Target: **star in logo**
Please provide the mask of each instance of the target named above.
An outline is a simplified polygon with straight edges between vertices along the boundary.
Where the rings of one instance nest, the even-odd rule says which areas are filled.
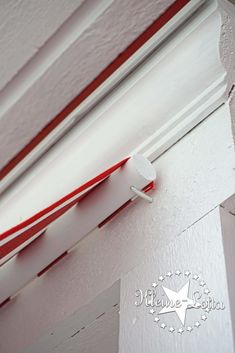
[[[170,270],[169,272],[167,272],[166,276],[170,278],[170,276],[171,278],[173,274]]]
[[[162,299],[158,298],[163,306],[161,309],[157,309],[158,305],[150,301],[146,300],[146,307],[151,307],[147,309],[150,315],[151,314],[154,325],[173,335],[173,333],[182,335],[187,332],[190,333],[198,329],[207,321],[209,314],[212,309],[208,306],[206,308],[192,298],[192,290],[195,286],[199,286],[199,291],[195,292],[196,293],[209,295],[210,291],[207,286],[207,283],[203,280],[201,276],[194,272],[187,270],[185,271],[177,269],[177,270],[168,271],[161,275],[151,283],[151,287],[155,289],[147,290],[146,296],[153,293],[154,297],[159,294],[156,288],[163,291],[162,296],[168,297],[164,303]],[[183,280],[188,281],[177,292],[162,285],[170,281],[173,278],[179,280]],[[186,320],[187,309],[200,309],[201,314],[198,321],[191,322],[191,326]],[[168,321],[162,320],[161,314],[171,313],[174,312],[178,317],[180,324],[178,327],[169,323],[168,326]],[[190,285],[193,286],[190,292]],[[134,304],[138,306],[138,301]]]
[[[189,298],[188,295],[189,291],[190,281],[189,281],[177,292],[163,286],[162,287],[169,300],[171,304],[172,305],[166,305],[159,313],[159,314],[163,314],[173,312],[175,312],[178,316],[183,326],[185,323],[186,313],[187,309],[191,308],[195,308],[195,304],[193,300],[194,299]],[[196,305],[198,304],[197,302]]]

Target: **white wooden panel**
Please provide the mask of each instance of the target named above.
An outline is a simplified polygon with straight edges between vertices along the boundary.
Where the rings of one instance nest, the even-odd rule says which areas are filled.
[[[231,317],[233,326],[234,342],[235,340],[235,302],[234,298],[235,294],[235,258],[234,254],[235,250],[235,215],[233,215],[227,211],[221,208],[221,221],[222,225],[223,239],[225,258],[227,274],[228,286],[230,302]]]
[[[90,353],[118,353],[119,323],[119,307],[115,307],[106,312],[99,318],[94,321],[88,326],[84,328],[78,333],[59,346],[55,347],[50,353],[75,353],[79,352]]]
[[[159,352],[164,353],[210,353],[214,352],[227,353],[234,352],[227,281],[219,206],[186,230],[171,242],[159,247],[150,256],[144,255],[142,264],[122,278],[120,321],[120,352],[125,353],[133,352],[140,353],[144,352],[149,353]],[[225,310],[213,310],[208,314],[201,309],[187,309],[185,327],[180,323],[175,312],[161,315],[157,315],[160,309],[153,315],[149,313],[150,308],[143,305],[138,307],[134,304],[136,300],[135,293],[137,289],[147,290],[162,274],[165,278],[162,285],[177,292],[189,279],[190,283],[189,297],[193,297],[193,293],[198,290],[203,293],[203,288],[191,277],[186,277],[183,272],[188,271],[198,275],[200,279],[206,282],[205,288],[209,288],[211,297],[225,305]],[[175,275],[171,278],[165,277],[168,271],[175,273],[178,269],[182,272],[179,276]],[[154,321],[154,317],[161,317],[160,322],[167,324],[164,329]],[[160,283],[156,290],[158,298],[162,299],[162,291]],[[189,325],[193,328],[192,332],[185,331]],[[176,330],[172,333],[168,332],[172,325]],[[183,328],[184,332],[179,334],[176,328]],[[195,327],[196,321],[200,322],[200,328]],[[207,320],[203,321],[201,316],[206,314]]]
[[[235,195],[233,195],[224,202],[223,202],[222,206],[227,210],[234,215],[235,215]]]
[[[82,346],[86,343],[86,347],[83,347],[85,351],[89,353],[96,341],[97,344],[97,352],[103,353],[100,340],[105,340],[104,344],[110,351],[118,352],[119,324],[119,318],[120,288],[120,281],[117,281],[113,286],[105,290],[101,293],[93,300],[81,308],[76,311],[71,315],[63,320],[57,325],[52,324],[49,330],[24,351],[24,353],[48,353],[66,351],[70,348],[73,351],[81,353]],[[78,333],[83,335],[77,336]],[[100,330],[105,327],[105,330]],[[87,331],[84,332],[84,327]],[[109,323],[107,327],[104,326]]]

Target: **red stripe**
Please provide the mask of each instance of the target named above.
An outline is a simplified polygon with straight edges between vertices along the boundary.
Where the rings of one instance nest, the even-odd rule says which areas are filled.
[[[147,185],[147,186],[143,188],[143,191],[146,193],[150,191],[150,190],[154,190],[156,186],[155,182],[153,180],[152,182]]]
[[[36,224],[32,226],[27,230],[22,230],[22,233],[6,243],[0,247],[0,259],[1,259],[16,249],[25,242],[44,229],[50,224],[61,216],[65,213],[76,204],[82,200],[91,192],[94,188],[83,195],[78,197],[67,205],[63,207],[49,216],[40,221]],[[44,232],[37,236],[39,237],[44,234]],[[100,186],[100,182],[99,184],[94,187]]]
[[[36,275],[39,277],[41,276],[46,272],[53,266],[65,257],[68,253],[66,250],[63,254],[62,254],[56,259],[47,266],[41,271]]]
[[[98,228],[102,228],[105,224],[112,220],[115,216],[128,206],[128,205],[132,203],[132,200],[129,200],[118,209],[114,212],[98,225]]]
[[[6,305],[6,304],[10,302],[11,298],[10,297],[8,298],[1,303],[0,304],[0,308],[1,308]]]
[[[27,230],[22,232],[23,233],[8,241],[8,242],[1,246],[0,251],[0,259],[4,258],[7,255],[16,249],[25,242],[44,229],[51,223],[61,216],[67,211],[74,205],[78,202],[77,201],[73,201],[73,202],[56,212],[42,220],[35,225],[31,227]]]
[[[8,237],[18,231],[22,230],[22,233],[18,235],[4,244],[0,248],[0,260],[15,250],[21,245],[38,233],[44,229],[50,224],[61,216],[66,212],[72,207],[84,198],[90,192],[99,185],[103,182],[116,170],[124,165],[129,158],[126,158],[105,171],[81,186],[52,205],[41,211],[25,221],[10,229],[0,235],[0,240]],[[81,196],[80,193],[88,188],[92,186],[92,184],[96,186]],[[74,200],[69,202],[66,206],[62,205],[76,195],[78,196]],[[62,206],[60,209],[54,212],[50,215],[47,214],[59,206]],[[30,226],[29,230],[24,230],[26,226]],[[32,223],[38,221],[35,225],[32,226]],[[44,218],[39,221],[40,217],[44,217]]]
[[[82,192],[105,179],[106,178],[116,170],[125,164],[129,158],[126,158],[100,174],[87,182],[56,202],[51,205],[48,207],[37,213],[25,221],[22,222],[1,234],[0,235],[0,240],[2,240],[13,234],[18,231],[23,229],[27,226],[36,221],[40,218],[44,216],[55,209],[57,207],[62,205],[67,201],[73,197],[80,194]],[[73,205],[79,201],[79,195],[77,200],[71,203]],[[49,216],[53,218],[53,215]],[[38,233],[36,231],[34,234]],[[2,248],[1,246],[1,250],[2,252]],[[59,211],[56,212],[60,212],[60,209]]]
[[[132,200],[128,200],[127,202],[114,212],[98,225],[98,228],[102,228],[104,225],[110,221],[119,213],[129,205],[132,203]],[[156,183],[152,182],[147,185],[147,186],[143,188],[143,191],[147,193],[149,191],[155,188],[155,184]]]
[[[27,155],[60,123],[94,91],[126,61],[148,40],[158,31],[176,14],[190,1],[188,0],[177,0],[159,17],[131,44],[110,64],[80,93],[76,97],[56,116],[52,119],[50,123],[43,128],[11,161],[7,163],[5,167],[4,166],[0,172],[0,180],[3,178]]]

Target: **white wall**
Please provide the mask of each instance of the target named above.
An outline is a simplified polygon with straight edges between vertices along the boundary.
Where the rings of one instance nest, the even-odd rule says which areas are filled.
[[[78,333],[62,344],[58,347],[54,348],[54,353],[71,353],[84,352],[95,353],[99,352],[106,353],[118,353],[119,324],[119,307],[114,307],[95,320],[88,326],[84,328]]]
[[[227,353],[234,353],[231,321],[226,278],[226,273],[222,241],[222,234],[220,218],[220,209],[216,208],[183,232],[171,242],[155,250],[154,256],[146,257],[144,262],[126,275],[122,280],[120,336],[120,352],[124,353],[131,352],[134,344],[134,353],[151,352],[157,352],[170,353],[177,352],[184,353],[193,352],[208,353],[214,352]],[[188,270],[193,274],[197,274],[206,284],[205,288],[210,290],[210,296],[224,303],[226,309],[212,311],[208,314],[201,309],[187,310],[185,328],[181,325],[175,313],[160,315],[151,315],[148,308],[144,306],[138,307],[134,305],[135,298],[134,294],[137,289],[151,289],[152,282],[157,280],[159,275],[165,276],[169,270],[175,273],[178,269],[183,273],[179,276],[175,275],[171,278],[165,278],[163,285],[177,292],[190,279],[190,298],[197,289],[202,293],[204,289],[191,277],[184,276],[184,272]],[[155,316],[160,318],[159,324],[154,322]],[[157,292],[160,298],[163,291],[159,288]],[[184,332],[180,335],[177,329],[183,328]],[[206,322],[200,318],[206,313]],[[176,330],[172,333],[168,332],[170,327]],[[160,328],[162,323],[167,324],[166,328]],[[187,331],[188,326],[193,328],[192,332]],[[200,323],[200,328],[195,327],[196,322]],[[230,230],[230,236],[234,235]]]
[[[77,352],[83,349],[89,352],[96,347],[96,353],[99,351],[103,353],[105,349],[110,352],[110,351],[118,353],[119,339],[119,315],[120,293],[120,281],[117,281],[115,284],[97,296],[86,305],[75,311],[75,312],[50,330],[32,345],[29,346],[25,353],[55,352],[58,353],[59,351],[64,353],[71,350]]]
[[[142,284],[145,277],[150,280],[151,276],[178,265],[191,267],[207,278],[217,295],[222,296],[228,307],[228,292],[221,289],[226,287],[225,269],[221,236],[219,225],[218,206],[235,192],[235,173],[234,144],[231,126],[231,119],[228,106],[224,105],[154,162],[158,176],[156,189],[153,194],[155,203],[149,205],[139,200],[124,211],[115,219],[100,230],[96,230],[83,239],[75,249],[63,260],[42,277],[32,282],[9,304],[0,311],[0,353],[21,352],[49,329],[82,307],[115,282],[121,278],[122,305],[124,309],[121,328],[121,352],[128,352],[128,339],[122,340],[128,332],[134,335],[129,337],[142,338],[145,343],[148,337],[138,336],[149,315],[141,316],[135,329],[131,330],[131,321],[135,307],[130,304],[127,310],[126,305],[133,295],[132,291],[137,283]],[[201,352],[212,352],[217,344],[221,347],[220,352],[232,352],[232,341],[228,308],[221,316],[215,315],[206,324],[204,329],[197,332],[190,341],[186,340],[181,344],[173,338],[174,352],[190,351],[192,345],[201,350],[200,342],[205,342],[205,334],[207,334],[207,347]],[[169,335],[160,333],[150,320],[147,325],[151,344],[146,346],[144,351],[151,353],[156,351],[156,340],[161,336],[161,352],[169,352],[168,348]],[[223,349],[220,345],[223,324],[226,328],[223,338],[227,343]],[[122,328],[129,327],[130,331],[123,332]],[[131,351],[142,352],[139,347]],[[219,275],[219,279],[215,274],[215,268]],[[198,224],[189,229],[196,221]],[[149,272],[148,264],[152,264]],[[203,257],[198,256],[203,251]],[[213,329],[213,335],[209,336]]]

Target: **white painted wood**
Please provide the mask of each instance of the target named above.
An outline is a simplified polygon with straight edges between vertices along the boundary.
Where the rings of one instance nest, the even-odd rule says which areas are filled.
[[[37,160],[52,146],[83,117],[90,111],[92,107],[104,97],[117,85],[148,56],[159,47],[161,43],[169,37],[173,32],[177,30],[180,25],[197,10],[204,1],[202,0],[193,0],[186,6],[164,26],[148,41],[126,62],[117,70],[99,87],[79,105],[79,107],[54,129],[37,147],[5,177],[0,185],[0,192],[4,190]],[[77,27],[74,35],[71,34],[72,31],[71,26],[67,26],[69,31],[68,32],[72,39],[78,35]],[[88,27],[88,20],[84,21],[85,14],[83,12],[82,16],[84,24]],[[69,46],[70,40],[64,40],[67,46]],[[48,54],[48,50],[51,50],[51,46],[48,45],[48,49],[44,49]],[[31,70],[34,81],[35,79],[34,70]],[[95,16],[98,16],[98,9],[95,9]],[[108,2],[104,2],[104,6],[108,6]],[[44,70],[46,65],[41,65]],[[22,94],[22,87],[20,87],[20,91]],[[77,20],[77,23],[82,22]],[[55,55],[54,51],[51,52]]]
[[[65,342],[50,352],[52,353],[75,353],[79,352],[100,353],[119,353],[118,347],[119,319],[119,308],[115,307],[104,313],[101,317],[97,319],[88,326],[83,329],[76,335],[69,339]]]
[[[83,351],[91,353],[118,353],[119,351],[118,347],[119,321],[119,309],[120,308],[116,307],[107,312],[101,317],[96,320],[88,327],[83,330],[78,335],[74,337],[72,342],[65,342],[62,346],[55,349],[53,353],[76,353],[79,351]]]
[[[85,339],[77,336],[78,340],[73,339],[77,333],[83,333],[82,329],[89,329],[89,334],[93,337],[88,337],[88,340],[92,342],[100,340],[100,336],[91,331],[95,325],[98,327],[100,333],[100,327],[99,325],[100,321],[95,322],[105,314],[105,323],[107,318],[107,313],[110,318],[116,321],[106,328],[105,336],[110,336],[109,339],[114,337],[115,341],[108,341],[104,344],[109,346],[110,353],[112,349],[118,352],[119,326],[119,313],[118,315],[120,299],[120,281],[118,281],[111,287],[105,290],[92,301],[75,312],[70,316],[61,321],[58,325],[54,326],[49,332],[47,332],[23,353],[39,353],[44,352],[48,353],[57,350],[57,353],[63,349],[65,353],[69,346],[77,351],[81,352],[81,346]],[[86,342],[86,347],[83,348],[90,352],[90,342]],[[96,344],[97,353],[104,353]],[[115,328],[112,324],[115,324]]]
[[[234,215],[235,215],[235,195],[233,195],[229,198],[224,202],[223,202],[222,206],[229,212]]]
[[[53,353],[75,353],[79,352],[100,353],[118,353],[119,327],[119,306],[116,306],[103,313],[92,322],[78,330],[71,336],[68,337],[62,342],[51,349],[46,345],[41,348],[44,350],[39,350],[35,347],[32,347],[23,352],[26,353],[42,352]]]
[[[142,264],[122,278],[120,313],[120,352],[124,353],[132,351],[139,353],[145,352],[150,353],[158,352],[166,353],[177,352],[184,353],[193,352],[209,353],[213,352],[234,353],[232,330],[227,283],[227,279],[222,238],[222,233],[219,208],[217,208],[188,228],[171,242],[155,249],[154,253],[148,256],[143,256]],[[170,326],[182,327],[175,313],[166,314],[161,316],[161,320],[168,326],[164,329],[160,328],[154,321],[154,316],[149,313],[150,308],[144,306],[136,307],[134,303],[136,299],[135,294],[136,289],[151,289],[151,285],[161,275],[165,276],[168,271],[174,272],[179,269],[183,273],[188,270],[192,273],[199,275],[201,279],[205,281],[210,291],[210,295],[217,301],[224,302],[225,310],[214,310],[209,313],[204,323],[200,316],[206,313],[200,309],[188,309],[185,324],[193,327],[192,333],[185,332],[181,335],[177,332],[172,333],[168,332]],[[162,285],[177,291],[189,280],[182,274],[178,276],[174,276],[170,279],[165,278]],[[200,285],[195,285],[195,280],[191,278],[190,293],[190,298],[197,289],[201,292]],[[196,328],[193,323],[200,320],[200,327]],[[162,290],[158,288],[157,295],[161,296]]]
[[[216,1],[209,1],[202,9],[200,17],[197,13],[195,21],[190,21],[190,24],[185,29],[182,36],[177,35],[175,41],[171,41],[170,49],[163,51],[162,56],[166,55],[176,45],[183,40],[184,36],[189,37],[193,28],[199,26],[200,30],[206,33],[214,39],[207,37],[203,33],[198,33],[199,48],[195,45],[191,53],[189,49],[189,45],[187,45],[187,52],[184,48],[182,51],[190,53],[187,59],[180,58],[180,66],[184,71],[183,76],[187,78],[188,84],[194,85],[193,91],[191,88],[184,88],[184,96],[179,89],[179,96],[175,97],[167,97],[167,105],[168,109],[167,113],[169,120],[166,122],[165,110],[161,115],[161,107],[157,107],[160,115],[164,116],[163,120],[159,119],[156,132],[150,136],[145,136],[143,145],[136,149],[151,155],[151,159],[155,158],[165,150],[184,134],[211,112],[221,103],[225,101],[232,84],[233,60],[234,45],[233,41],[234,31],[230,24],[233,20],[232,11],[229,18],[227,13],[229,9],[218,10]],[[64,123],[60,126],[27,157],[0,185],[0,190],[3,190],[44,152],[66,131],[90,109],[92,105],[111,89],[114,85],[154,48],[164,39],[168,36],[170,32],[174,29],[202,3],[194,0],[186,10],[186,9],[163,30],[155,36],[139,51],[135,57],[130,60],[97,91],[69,116]],[[208,49],[203,53],[205,57],[201,56],[201,61],[199,62],[197,53],[203,48],[201,41],[201,37],[205,38],[205,48],[209,42],[214,53],[208,51]],[[168,81],[165,79],[167,87],[164,89],[161,84],[161,91],[155,93],[159,96],[159,101],[166,103],[160,96],[162,93],[169,92]],[[160,72],[163,72],[165,77],[171,77],[171,82],[178,79],[178,72],[174,80],[174,74],[170,73],[164,73],[161,67]],[[185,92],[190,92],[191,89],[194,93],[195,97],[188,101]],[[187,69],[192,71],[193,77],[184,75],[186,68],[190,63],[191,66]],[[177,105],[169,109],[169,101],[173,101]],[[205,20],[214,13],[214,20]],[[195,44],[195,40],[193,36],[188,40]],[[224,65],[228,74],[225,79]],[[145,72],[148,72],[148,65],[145,65]],[[216,72],[212,70],[212,67],[217,68]],[[202,68],[206,71],[201,75]],[[171,52],[170,61],[172,56],[176,55]],[[208,88],[208,85],[211,79],[212,83]],[[184,109],[181,109],[183,100]],[[158,55],[158,61],[162,57]],[[186,84],[182,80],[182,86]],[[194,61],[195,67],[191,65]],[[213,63],[209,61],[213,59]],[[196,71],[200,68],[200,72]]]
[[[140,2],[133,0],[123,0],[119,1],[107,0],[87,0],[80,6],[81,0],[61,1],[59,7],[56,1],[47,1],[37,2],[22,1],[14,5],[14,0],[4,6],[9,12],[7,17],[4,10],[2,16],[6,16],[5,22],[7,27],[3,26],[1,40],[2,45],[1,50],[4,61],[11,63],[6,80],[14,77],[0,94],[0,164],[0,169],[39,132],[46,125],[111,62],[140,34],[161,14],[172,4],[175,0],[144,0]],[[43,32],[52,35],[57,30],[39,51],[37,47],[42,45],[41,36],[45,40]],[[14,14],[16,18],[16,27],[6,21],[13,21]],[[28,46],[33,46],[30,52],[26,50]],[[32,41],[32,45],[27,45],[27,41]],[[8,34],[12,37],[7,43]],[[44,15],[48,7],[49,13]],[[22,54],[25,48],[27,54]],[[19,41],[25,40],[24,45]],[[9,48],[5,47],[9,42]],[[5,64],[2,70],[5,71]],[[15,48],[11,48],[15,43]],[[30,58],[30,62],[25,62]],[[25,64],[21,71],[23,63]]]
[[[31,246],[17,256],[13,256],[17,252],[13,251],[8,255],[12,257],[7,262],[4,257],[0,264],[2,265],[0,273],[0,303],[14,295],[40,272],[65,252],[69,250],[73,247],[86,235],[96,228],[99,224],[116,211],[128,201],[136,196],[130,187],[134,185],[141,190],[156,178],[155,170],[149,161],[140,155],[135,155],[121,168],[120,168],[107,179],[98,186],[79,203],[50,225],[46,231],[45,236],[38,237],[37,240],[32,242]],[[1,240],[0,245],[4,244],[7,240]],[[61,234],[66,233],[66,236],[59,236],[58,231]],[[79,226],[74,228],[74,220]],[[66,225],[70,225],[70,230]]]
[[[54,200],[62,196],[87,178],[96,174],[118,160],[138,150],[153,160],[196,124],[225,99],[227,89],[226,78],[226,72],[222,66],[219,51],[219,42],[221,22],[221,17],[215,1],[209,1],[204,10],[184,27],[181,32],[160,50],[157,54],[152,56],[144,66],[138,70],[98,107],[91,112],[87,118],[76,127],[42,159],[17,183],[1,199],[1,215],[0,228],[5,229],[9,221],[17,223],[45,207]],[[9,201],[17,196],[21,201],[23,208]],[[47,189],[47,194],[38,193],[39,189],[43,190]],[[6,209],[8,217],[3,216]]]
[[[0,321],[0,350],[6,353],[20,353],[35,342],[40,336],[59,322],[81,308],[120,278],[136,274],[128,284],[125,278],[122,287],[123,298],[122,303],[129,302],[131,294],[127,289],[139,281],[152,280],[152,275],[178,262],[178,266],[189,265],[207,277],[213,289],[229,306],[227,286],[220,218],[218,206],[235,193],[234,140],[233,130],[231,126],[231,111],[229,105],[225,104],[158,158],[154,163],[158,177],[158,184],[154,196],[154,203],[147,205],[140,202],[122,213],[102,230],[96,230],[83,239],[63,261],[53,268],[44,276],[32,282],[17,295],[12,302],[1,310]],[[111,100],[107,99],[104,104],[90,114],[94,118],[82,123],[79,132],[75,128],[67,138],[50,153],[1,199],[1,223],[4,228],[9,220],[7,216],[16,221],[48,202],[42,198],[35,200],[36,191],[47,189],[48,200],[66,192],[66,187],[76,186],[89,176],[96,174],[119,157],[135,150],[158,129],[156,114],[160,110],[152,97],[149,106],[137,107],[131,117],[131,109],[139,99],[134,88],[144,85],[146,77],[141,81],[141,75],[146,73],[144,68],[138,72],[140,77],[135,77],[123,86],[123,91],[116,91]],[[160,332],[162,339],[156,342],[156,331],[151,322],[147,323],[149,316],[140,315],[139,319],[129,322],[136,317],[129,316],[126,325],[130,327],[129,336],[125,343],[130,351],[155,352],[157,345],[162,345],[162,353],[168,347],[167,353],[174,347],[174,353],[188,351],[214,352],[232,353],[232,329],[229,308],[221,315],[216,313],[205,324],[205,330],[199,330],[195,335],[180,341],[178,335],[174,342]],[[60,227],[54,228],[53,237],[63,237],[80,227],[75,218],[70,223],[64,217]],[[192,36],[198,29],[198,34],[205,35],[200,30],[201,24],[215,24],[213,30],[222,23],[220,14],[217,10],[192,29]],[[183,44],[187,39],[182,34],[174,49],[170,47],[171,58],[181,60]],[[211,53],[214,61],[212,72],[224,75],[225,71],[221,70],[221,56]],[[169,70],[171,66],[166,54],[167,44],[159,57],[162,70],[165,59]],[[48,179],[56,176],[58,195],[53,188],[48,189]],[[184,87],[187,98],[193,98],[193,86],[188,86],[186,81]],[[146,154],[155,159],[151,144],[146,150]],[[213,94],[205,97],[205,106],[214,99]],[[222,83],[221,97],[227,93],[227,85]],[[128,343],[132,336],[136,337],[134,349]],[[160,67],[154,69],[155,62],[152,69],[148,74],[149,78],[153,72],[159,73]],[[162,113],[163,122],[168,105],[164,102]],[[12,199],[20,200],[20,205],[12,205]],[[211,37],[211,41],[219,49],[218,42]],[[130,304],[124,314],[132,313]],[[139,322],[143,318],[145,325],[141,326]],[[115,125],[116,121],[120,122],[120,129]],[[201,72],[198,78],[203,77],[205,73]],[[70,345],[68,349],[74,349],[75,345]],[[97,168],[97,160],[102,162]],[[129,108],[125,103],[132,102]],[[187,103],[182,100],[182,107]],[[138,109],[143,114],[138,116]],[[134,120],[138,123],[135,129]],[[63,167],[59,165],[59,161],[63,163]],[[155,87],[153,82],[149,87]],[[102,116],[101,122],[97,119]]]
[[[221,208],[220,213],[221,211],[221,218],[223,238],[224,251],[225,257],[226,269],[227,273],[226,273],[228,284],[230,303],[231,317],[233,329],[233,337],[235,343],[235,304],[234,300],[235,286],[235,280],[234,282],[235,275],[234,271],[235,267],[234,248],[235,250],[235,215],[233,215],[226,210]]]
[[[171,244],[170,248],[180,252],[180,247],[177,242],[182,232],[229,197],[235,192],[234,173],[234,142],[231,129],[231,119],[228,107],[224,106],[204,121],[154,162],[158,178],[157,187],[153,194],[155,201],[151,204],[139,202],[124,211],[115,219],[100,230],[96,230],[83,239],[63,261],[53,268],[44,276],[32,282],[8,305],[1,309],[0,322],[0,338],[1,350],[5,353],[20,353],[48,330],[86,304],[124,275],[152,257],[156,261],[156,254]],[[64,236],[70,231],[69,224],[64,222],[65,232],[56,231],[55,235]],[[218,256],[212,266],[220,267],[221,263]],[[78,228],[80,224],[74,223],[73,227]],[[215,325],[221,326],[214,317]],[[225,335],[229,336],[229,331],[225,331]],[[213,275],[212,287],[215,280]],[[191,345],[195,344],[194,337]],[[26,320],[22,326],[22,319]],[[158,269],[154,268],[155,274]]]

